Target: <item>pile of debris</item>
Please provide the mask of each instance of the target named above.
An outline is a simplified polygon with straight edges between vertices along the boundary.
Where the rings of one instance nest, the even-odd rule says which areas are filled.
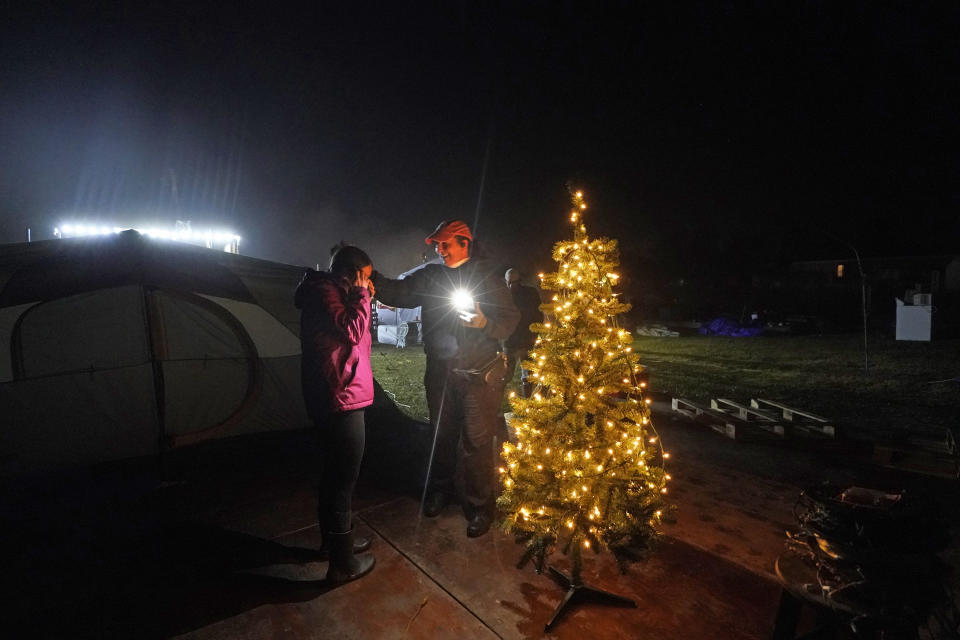
[[[812,570],[817,582],[803,585],[807,592],[814,595],[841,616],[857,638],[918,638],[918,628],[929,638],[960,638],[960,614],[945,580],[947,568],[937,555],[949,543],[949,530],[935,503],[903,491],[887,492],[857,487],[843,489],[828,483],[802,492],[795,511],[799,527],[796,533],[788,533],[787,552],[802,559]]]

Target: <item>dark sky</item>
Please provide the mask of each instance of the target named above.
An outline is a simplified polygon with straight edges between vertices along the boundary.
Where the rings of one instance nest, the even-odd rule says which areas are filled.
[[[443,218],[473,220],[479,204],[479,235],[491,253],[529,269],[549,267],[549,246],[566,234],[566,182],[585,188],[591,205],[590,230],[618,237],[630,264],[664,276],[713,270],[721,263],[746,271],[777,260],[847,254],[850,242],[868,256],[958,252],[960,65],[960,13],[955,2],[672,3],[448,2],[327,3],[303,13],[231,3],[72,10],[33,2],[21,13],[5,2],[0,52],[0,243],[49,236],[54,225],[69,219],[134,223],[191,219],[194,227],[229,226],[243,236],[243,254],[298,264],[323,262],[332,243],[342,238],[367,248],[379,267],[394,273],[418,262],[424,235]]]

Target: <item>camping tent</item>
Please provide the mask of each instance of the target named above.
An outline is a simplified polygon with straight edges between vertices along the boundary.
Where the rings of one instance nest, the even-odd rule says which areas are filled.
[[[0,475],[154,454],[183,444],[248,433],[309,426],[300,391],[299,311],[293,307],[293,293],[304,268],[148,238],[129,230],[120,234],[0,246]]]
[[[415,324],[418,332],[418,342],[422,342],[421,308],[395,308],[377,302],[378,329],[377,336],[378,342],[385,344],[393,344],[399,347],[404,347],[408,324]],[[439,256],[400,274],[396,279],[402,279],[430,264],[442,264],[442,260]]]

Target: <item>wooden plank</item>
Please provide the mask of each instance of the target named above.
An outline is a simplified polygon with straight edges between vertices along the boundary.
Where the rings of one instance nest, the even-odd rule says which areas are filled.
[[[764,412],[740,404],[726,398],[710,398],[710,408],[714,410],[750,423],[750,425],[774,435],[783,437],[786,431],[783,425],[777,424],[776,420]],[[735,440],[736,428],[726,430],[732,431],[735,435],[727,435]]]
[[[711,399],[711,408],[729,415],[735,415],[738,419],[746,421],[752,425],[768,433],[781,437],[785,435],[786,431],[785,427],[777,423],[776,419],[768,414],[760,410],[742,405],[731,400],[723,398]]]
[[[779,409],[782,413],[784,420],[792,421],[795,414],[816,422],[827,423],[830,419],[809,412],[791,407],[774,401],[759,398],[757,399],[751,399],[751,407],[756,408],[761,408],[760,405],[763,404]]]
[[[786,434],[786,429],[784,425],[773,423],[761,422],[759,421],[754,423],[758,428],[777,436],[784,437]]]
[[[734,440],[745,440],[764,436],[765,432],[757,428],[757,425],[730,414],[701,406],[691,401],[680,398],[673,398],[671,402],[672,409],[689,417],[695,421],[708,427],[724,436]]]
[[[691,401],[680,398],[673,398],[671,405],[674,410],[695,419],[700,418],[723,421],[734,420],[740,420],[734,416],[699,405]]]
[[[673,411],[678,412],[691,418],[695,418],[699,413],[698,413],[701,408],[693,402],[680,398],[671,398],[671,406]]]
[[[725,398],[711,399],[711,408],[726,412],[730,411],[723,406],[736,410],[738,417],[745,420],[755,419],[765,421],[776,422],[777,418],[769,413],[762,410],[756,407],[750,407]]]
[[[720,434],[731,439],[736,440],[736,428],[734,425],[726,423],[721,424],[711,424],[709,425],[711,429]]]
[[[709,427],[714,431],[730,439],[737,441],[753,440],[764,437],[765,432],[757,428],[754,424],[742,421],[732,416],[710,412],[703,412],[696,421]]]
[[[779,409],[782,414],[782,419],[791,423],[791,429],[797,433],[804,435],[812,435],[836,438],[837,432],[836,427],[830,423],[829,419],[810,412],[798,409],[774,401],[759,398],[750,400],[750,406],[755,409],[762,409],[761,404]],[[796,416],[800,416],[804,420],[796,420]]]
[[[835,438],[835,429],[832,425],[810,424],[804,424],[795,422],[790,424],[790,428],[793,433],[802,435],[831,438]]]

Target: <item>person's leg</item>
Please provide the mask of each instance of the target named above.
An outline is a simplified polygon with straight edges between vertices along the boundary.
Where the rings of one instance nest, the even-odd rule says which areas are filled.
[[[463,396],[464,412],[462,441],[463,455],[465,495],[470,516],[468,535],[473,536],[481,535],[489,529],[494,509],[494,477],[493,473],[495,465],[494,439],[500,419],[499,407],[503,390],[503,384],[490,384],[474,383],[465,387]]]
[[[517,364],[520,360],[520,354],[515,350],[511,350],[507,352],[507,372],[506,376],[507,382],[512,381],[516,368]]]
[[[324,543],[329,549],[330,562],[326,578],[332,582],[344,582],[358,578],[369,572],[376,562],[371,554],[355,556],[356,551],[370,546],[368,540],[364,545],[355,539],[352,524],[352,498],[363,455],[365,440],[364,409],[332,414],[326,427],[323,484],[321,491],[321,522],[324,529]]]
[[[352,411],[332,414],[328,422],[324,439],[324,471],[321,493],[324,497],[322,504],[321,521],[328,532],[343,532],[351,529],[352,497],[361,465],[365,443],[364,409]]]
[[[529,370],[521,367],[521,390],[520,395],[524,398],[529,398],[531,395],[533,387],[534,386],[530,378],[532,372]]]
[[[335,483],[335,474],[331,468],[334,463],[335,456],[332,452],[331,437],[331,425],[332,417],[328,414],[326,418],[314,420],[319,436],[319,478],[317,512],[319,530],[324,537],[323,546],[327,545],[326,534],[330,529],[330,523],[332,507],[332,496]]]
[[[436,441],[427,489],[427,501],[424,507],[424,513],[432,518],[455,493],[454,478],[456,469],[461,405],[458,398],[461,381],[456,375],[449,374],[447,365],[443,362],[434,362],[428,359],[424,381],[431,421],[436,431]]]
[[[342,516],[336,516],[337,512],[352,512],[352,496],[356,479],[356,472],[349,468],[355,465],[358,471],[360,463],[356,460],[347,461],[338,453],[342,447],[352,451],[355,459],[358,451],[361,459],[364,447],[364,440],[357,441],[357,436],[365,440],[364,411],[359,412],[360,426],[344,426],[344,420],[355,422],[359,416],[345,417],[331,414],[326,419],[315,421],[320,437],[320,478],[318,496],[318,522],[321,535],[321,547],[311,558],[318,560],[326,560],[329,554],[330,533],[345,530]],[[371,540],[367,537],[356,537],[354,541],[354,552],[362,552],[370,548]],[[345,447],[339,443],[345,439],[349,441]],[[349,462],[348,468],[344,469],[344,462]],[[352,525],[348,519],[347,530]],[[344,478],[347,486],[343,486]]]

